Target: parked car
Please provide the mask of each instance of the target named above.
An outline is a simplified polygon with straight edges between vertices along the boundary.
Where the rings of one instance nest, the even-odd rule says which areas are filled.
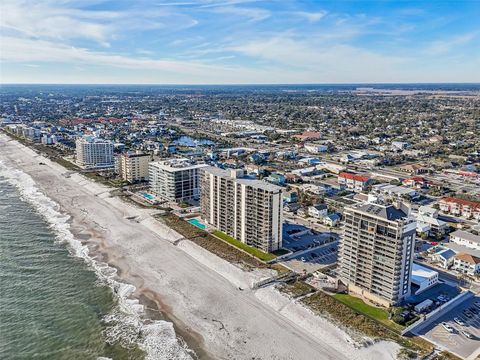
[[[466,325],[465,324],[463,320],[457,317],[455,317],[454,320],[456,323],[462,326]]]
[[[462,330],[461,333],[466,337],[470,339],[473,339],[473,335],[470,333],[466,331]]]
[[[452,326],[445,322],[441,322],[443,323],[441,325],[450,333],[454,333],[455,331],[455,330]]]

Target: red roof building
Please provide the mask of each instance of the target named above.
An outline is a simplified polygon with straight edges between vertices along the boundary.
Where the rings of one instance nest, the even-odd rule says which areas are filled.
[[[453,197],[445,197],[439,201],[440,209],[444,212],[465,217],[466,218],[474,218],[480,221],[480,202],[467,200],[462,199]]]
[[[321,134],[320,132],[310,131],[304,131],[302,134],[298,135],[294,135],[293,137],[298,140],[302,141],[311,140],[317,140],[321,139]]]
[[[344,185],[348,188],[353,190],[360,191],[365,190],[368,185],[370,181],[370,178],[364,175],[357,174],[345,172],[341,172],[338,176],[338,183],[342,185]]]

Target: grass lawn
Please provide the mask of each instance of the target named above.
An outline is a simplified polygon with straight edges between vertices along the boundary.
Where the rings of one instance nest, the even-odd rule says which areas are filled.
[[[359,298],[350,295],[344,294],[338,294],[334,295],[335,300],[336,299],[359,313],[363,314],[376,320],[395,331],[400,331],[405,327],[388,319],[388,311],[382,308],[378,308],[367,304]]]
[[[217,230],[217,231],[212,232],[212,236],[213,235],[235,246],[235,247],[239,248],[263,261],[267,261],[275,259],[276,255],[264,252],[258,249],[245,244],[222,232]]]

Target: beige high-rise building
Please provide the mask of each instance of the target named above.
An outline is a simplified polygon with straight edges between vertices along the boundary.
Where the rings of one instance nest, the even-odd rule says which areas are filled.
[[[409,214],[409,209],[403,206],[384,205],[373,203],[365,203],[345,208],[344,215],[344,229],[339,248],[339,276],[348,286],[350,292],[358,294],[376,303],[386,306],[397,304],[410,295],[410,283],[416,228],[416,222]]]
[[[271,252],[279,249],[282,245],[282,188],[262,181],[243,178],[243,170],[234,170],[230,171],[212,167],[202,168],[201,187],[201,206],[203,216],[208,223],[227,234],[249,245],[260,249],[266,252]]]
[[[201,163],[196,163],[187,159],[170,159],[172,160],[158,161],[149,163],[149,177],[150,191],[154,194],[163,199],[169,201],[185,201],[193,199],[198,199],[200,195],[199,182],[199,170],[209,165]]]
[[[114,168],[113,143],[102,139],[92,137],[84,137],[76,139],[76,161],[79,166],[86,168]]]
[[[151,160],[151,156],[149,154],[141,153],[137,152],[137,153],[128,152],[119,155],[117,159],[118,163],[118,172],[124,181],[129,181],[127,182],[133,183],[137,181],[143,181],[148,180],[149,174],[149,169],[148,165]]]

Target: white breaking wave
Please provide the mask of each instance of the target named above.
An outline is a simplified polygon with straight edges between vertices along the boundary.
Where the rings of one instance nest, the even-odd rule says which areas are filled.
[[[193,352],[187,348],[185,344],[177,338],[172,323],[165,321],[151,321],[145,318],[145,309],[137,300],[129,297],[135,290],[135,286],[116,281],[116,269],[102,262],[97,261],[89,256],[89,249],[74,237],[70,230],[69,216],[61,213],[59,205],[40,191],[32,178],[21,170],[9,168],[0,160],[0,177],[4,178],[19,190],[21,199],[31,204],[35,209],[48,223],[55,234],[57,241],[66,245],[71,255],[81,258],[94,269],[101,283],[106,284],[111,287],[118,301],[118,306],[103,319],[108,326],[104,334],[108,343],[119,343],[127,349],[137,345],[147,353],[147,359],[183,360],[192,359]]]

